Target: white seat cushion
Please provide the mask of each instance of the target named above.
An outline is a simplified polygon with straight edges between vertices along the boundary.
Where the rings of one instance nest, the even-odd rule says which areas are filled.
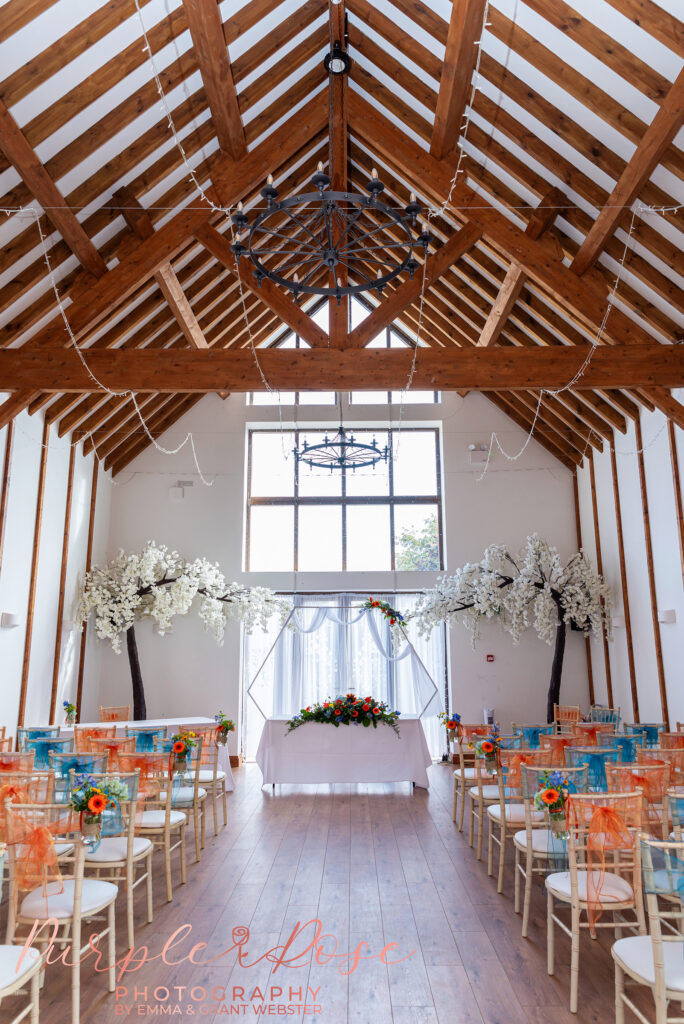
[[[499,789],[498,785],[482,785],[482,795],[484,800],[499,800]],[[472,787],[469,791],[470,794],[474,799],[478,799],[478,787]],[[507,799],[512,795],[512,791],[505,787],[504,790],[504,795]]]
[[[85,862],[106,863],[125,862],[127,855],[127,839],[124,835],[114,837],[106,837],[102,839],[97,849],[86,852]],[[147,853],[153,846],[151,840],[141,837],[135,837],[133,843],[133,855],[134,859]]]
[[[186,787],[181,787],[172,795],[172,803],[174,807],[179,806],[185,806],[192,805],[194,800],[194,789],[191,785]],[[206,790],[198,786],[197,796],[200,801],[206,797]],[[162,792],[160,796],[161,801],[166,801],[166,793]]]
[[[534,828],[531,833],[532,841],[532,849],[535,854],[542,855],[547,855],[551,851],[555,856],[556,850],[552,845],[552,833],[550,829],[542,828]],[[527,850],[527,834],[526,829],[515,833],[514,840],[515,845],[522,850]],[[560,839],[557,843],[558,847],[558,852],[560,852]]]
[[[593,875],[597,885],[600,881],[600,893],[599,898],[601,905],[613,902],[626,902],[633,900],[633,889],[629,882],[621,876],[611,872],[605,872],[602,879],[600,871],[594,870]],[[559,872],[548,875],[546,879],[546,886],[554,892],[571,899],[571,885],[569,872]],[[578,895],[581,902],[587,902],[587,881],[588,871],[578,870]]]
[[[204,784],[213,782],[214,777],[213,770],[209,769],[200,769],[199,778],[199,782]],[[225,780],[226,776],[225,772],[219,769],[216,774],[217,781]],[[194,781],[194,771],[188,771],[187,776]]]
[[[140,828],[152,828],[156,829],[163,828],[165,824],[165,811],[161,809],[146,811],[139,815],[137,823]],[[171,826],[177,825],[187,820],[184,812],[177,810],[170,810],[169,822]]]
[[[473,767],[465,767],[462,771],[459,767],[459,769],[454,770],[454,776],[460,779],[465,779],[469,780],[477,778],[477,770]]]
[[[56,842],[54,845],[55,852],[58,858],[61,857],[66,856],[72,853],[74,849],[74,844],[67,842]]]
[[[30,946],[19,965],[20,959],[24,950],[24,944],[18,945],[0,945],[0,989],[10,986],[29,971],[38,959],[40,955],[40,950]]]
[[[616,941],[612,948],[613,957],[629,970],[640,977],[647,983],[653,985],[655,981],[652,938],[648,935],[624,938]],[[684,941],[665,941],[662,945],[666,989],[684,993]]]
[[[64,879],[63,884],[63,892],[59,891],[61,887],[59,882],[49,883],[45,894],[42,886],[28,893],[21,903],[20,913],[22,917],[44,920],[49,917],[60,919],[69,918],[73,915],[75,882],[71,879]],[[118,885],[97,879],[85,878],[82,884],[82,913],[84,917],[96,912],[111,903],[117,897]]]
[[[519,804],[507,804],[505,806],[506,821],[510,823],[525,822],[525,805],[521,803]],[[501,809],[498,803],[487,808],[488,815],[494,820],[500,822],[501,818]],[[544,811],[531,811],[531,818],[533,823],[545,821]]]

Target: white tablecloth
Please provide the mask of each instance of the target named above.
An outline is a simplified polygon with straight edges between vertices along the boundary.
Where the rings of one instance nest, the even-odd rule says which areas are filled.
[[[124,736],[126,727],[146,727],[153,728],[165,726],[169,737],[180,725],[193,726],[215,725],[214,719],[200,716],[184,716],[172,718],[147,719],[143,721],[99,722],[86,722],[78,723],[79,727],[88,728],[98,728],[116,725],[118,735]],[[230,759],[227,745],[219,745],[218,768],[226,773],[226,791],[233,791],[235,786],[230,763]],[[67,737],[73,734],[73,727],[67,726],[61,726],[60,735]]]
[[[399,724],[400,737],[387,725],[380,723],[376,729],[353,725],[336,727],[321,723],[308,723],[287,734],[287,718],[272,718],[265,722],[255,759],[263,774],[263,784],[288,783],[385,782],[410,781],[423,788],[428,788],[427,768],[432,762],[420,718],[402,718]]]

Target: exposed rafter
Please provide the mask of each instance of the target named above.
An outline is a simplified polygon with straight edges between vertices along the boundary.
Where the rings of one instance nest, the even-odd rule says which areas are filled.
[[[456,150],[463,118],[470,94],[472,77],[477,55],[477,43],[481,33],[486,0],[458,0],[452,4],[450,20],[430,148],[433,158],[443,159]]]

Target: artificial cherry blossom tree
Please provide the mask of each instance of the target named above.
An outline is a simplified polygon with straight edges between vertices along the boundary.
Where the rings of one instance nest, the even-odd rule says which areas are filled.
[[[134,719],[146,719],[146,706],[135,633],[135,623],[145,618],[152,619],[161,635],[169,629],[175,616],[186,614],[194,604],[206,630],[212,632],[218,644],[222,643],[227,620],[241,620],[249,633],[259,624],[264,629],[274,611],[283,614],[284,604],[272,590],[260,587],[246,588],[236,583],[227,584],[217,564],[201,558],[188,561],[173,550],[150,540],[139,554],[126,554],[121,550],[116,558],[103,567],[93,567],[85,576],[76,616],[77,625],[82,629],[89,617],[93,616],[97,638],[108,640],[116,653],[120,653],[122,637],[125,633],[133,690]]]
[[[425,634],[440,622],[461,622],[471,631],[474,645],[478,638],[482,618],[497,618],[517,645],[524,630],[532,625],[540,638],[555,646],[547,702],[547,721],[552,722],[554,705],[559,699],[567,625],[598,638],[611,636],[610,589],[581,551],[575,554],[564,564],[555,548],[534,534],[527,538],[524,548],[515,558],[501,545],[490,545],[479,563],[468,563],[451,576],[441,578],[434,588],[423,593],[412,616],[417,619],[420,628]]]

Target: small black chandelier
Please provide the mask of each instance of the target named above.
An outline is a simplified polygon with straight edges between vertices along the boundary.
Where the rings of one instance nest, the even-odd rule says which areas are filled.
[[[340,424],[336,434],[331,437],[325,434],[322,442],[315,444],[309,444],[305,441],[300,449],[297,445],[292,451],[296,462],[305,462],[311,469],[330,470],[353,470],[375,466],[380,462],[387,462],[389,455],[388,444],[381,450],[374,435],[370,444],[360,442]]]

